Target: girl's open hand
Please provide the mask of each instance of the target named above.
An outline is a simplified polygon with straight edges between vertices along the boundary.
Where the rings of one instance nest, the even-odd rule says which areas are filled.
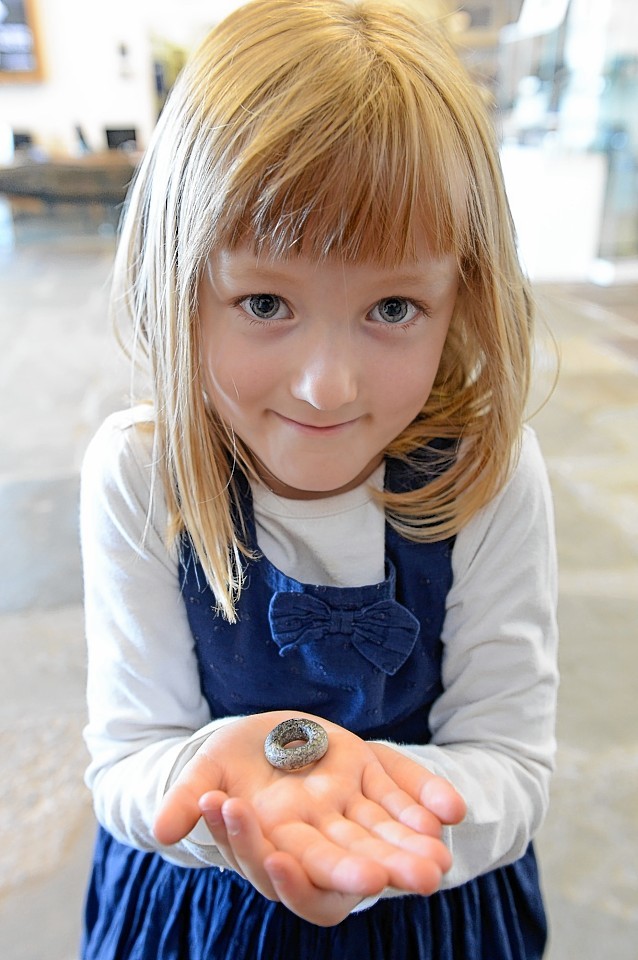
[[[155,835],[162,844],[173,844],[187,835],[203,815],[214,840],[227,862],[268,899],[281,901],[296,914],[316,924],[328,926],[340,922],[363,898],[380,893],[387,885],[426,895],[436,891],[451,863],[450,853],[440,839],[442,823],[458,823],[465,814],[465,804],[450,784],[388,746],[366,742],[338,725],[307,714],[287,711],[255,715],[226,725],[214,733],[186,766],[164,798],[155,821]],[[329,750],[320,761],[295,773],[274,769],[263,756],[263,741],[271,729],[283,720],[302,715],[321,723],[329,735]]]

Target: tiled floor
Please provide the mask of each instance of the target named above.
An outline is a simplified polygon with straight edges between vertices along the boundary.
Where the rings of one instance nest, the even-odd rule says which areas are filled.
[[[0,956],[5,960],[71,960],[75,957],[80,909],[92,833],[90,802],[81,780],[85,757],[80,735],[84,717],[81,588],[76,522],[78,468],[86,442],[105,414],[126,402],[127,370],[113,343],[104,305],[114,242],[107,223],[99,233],[93,220],[67,215],[55,222],[22,221],[15,247],[0,245],[0,625],[0,747]],[[638,592],[638,289],[563,286],[538,288],[541,311],[549,329],[539,330],[537,392],[539,396],[552,378],[552,332],[562,355],[561,375],[555,393],[534,419],[547,459],[555,494],[561,566],[562,687],[559,727],[560,751],[551,812],[538,840],[553,931],[549,960],[635,960],[638,955],[638,700],[636,696]]]

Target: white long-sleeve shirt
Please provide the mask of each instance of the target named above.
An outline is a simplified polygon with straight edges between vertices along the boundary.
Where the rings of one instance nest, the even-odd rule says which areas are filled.
[[[453,783],[467,802],[465,822],[443,832],[455,860],[442,885],[449,887],[519,858],[541,823],[548,803],[548,783],[553,765],[556,687],[556,572],[551,494],[535,435],[526,428],[519,463],[505,488],[457,535],[452,555],[453,585],[448,595],[443,634],[443,692],[430,711],[431,742],[426,745],[391,745]],[[86,627],[89,653],[88,692],[89,721],[84,734],[92,758],[85,778],[93,793],[96,817],[117,839],[142,849],[158,850],[169,860],[187,866],[224,865],[203,822],[181,843],[162,849],[152,834],[153,818],[164,792],[205,739],[234,716],[213,721],[201,690],[193,641],[180,591],[177,555],[165,547],[166,509],[157,479],[151,505],[152,414],[146,406],[110,416],[87,449],[82,476],[81,527],[85,580]],[[365,485],[339,497],[304,502],[283,500],[258,487],[253,490],[259,548],[284,572],[301,581],[351,586],[383,579],[384,518]],[[367,560],[364,574],[352,561],[352,543]],[[382,469],[372,481],[382,483]]]

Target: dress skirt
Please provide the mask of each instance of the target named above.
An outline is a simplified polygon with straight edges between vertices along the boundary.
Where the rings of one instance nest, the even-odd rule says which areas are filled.
[[[546,923],[539,888],[536,862],[532,846],[517,863],[490,872],[461,886],[426,897],[412,895],[383,899],[371,908],[351,915],[335,927],[319,927],[299,918],[282,905],[267,900],[233,871],[214,868],[185,868],[168,863],[157,854],[139,851],[120,843],[101,828],[98,833],[93,871],[86,902],[82,960],[349,960],[541,960],[546,939]]]

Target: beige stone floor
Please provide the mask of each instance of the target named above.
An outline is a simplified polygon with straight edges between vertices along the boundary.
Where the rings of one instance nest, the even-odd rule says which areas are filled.
[[[107,224],[98,232],[92,219],[66,215],[53,220],[19,222],[16,246],[0,243],[0,651],[0,954],[3,960],[74,960],[93,827],[89,799],[81,781],[85,758],[80,733],[84,718],[81,588],[76,522],[78,468],[86,442],[105,414],[126,402],[127,372],[112,342],[104,304],[114,242]],[[536,389],[539,396],[552,378],[554,337],[561,356],[561,375],[552,397],[534,419],[547,460],[555,496],[560,559],[561,687],[558,764],[551,811],[538,841],[552,928],[551,960],[637,960],[638,951],[638,641],[638,288],[539,287],[540,312],[548,327],[539,332]]]

